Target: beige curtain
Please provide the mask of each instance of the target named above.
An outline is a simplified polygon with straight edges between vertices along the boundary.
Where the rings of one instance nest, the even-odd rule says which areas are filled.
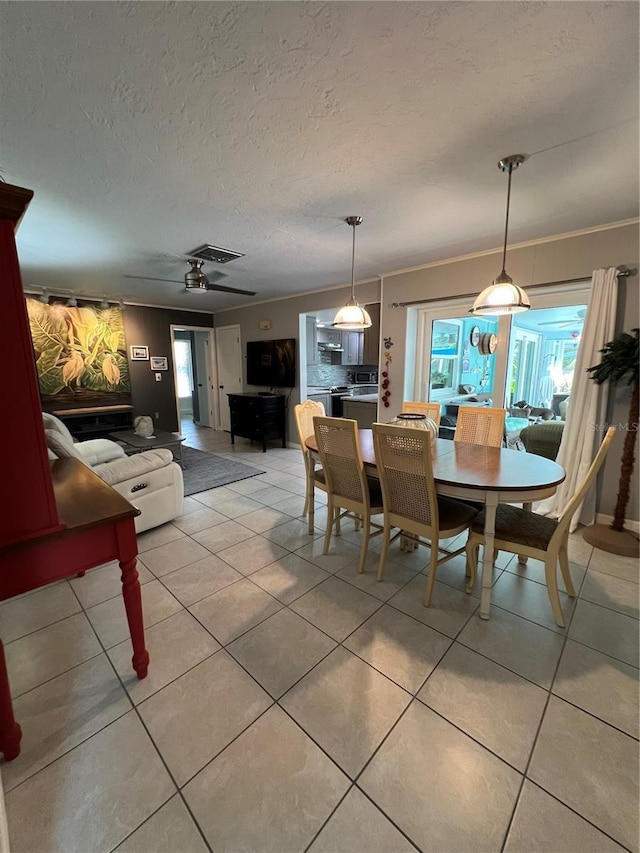
[[[554,496],[534,506],[537,512],[558,518],[583,480],[596,454],[604,434],[608,396],[608,384],[596,385],[586,368],[599,363],[601,356],[599,350],[614,337],[618,288],[616,266],[604,269],[593,270],[591,292],[577,355],[566,422],[556,461],[566,470],[566,477]],[[570,530],[575,530],[579,522],[586,525],[595,521],[595,487],[590,490],[572,518]]]

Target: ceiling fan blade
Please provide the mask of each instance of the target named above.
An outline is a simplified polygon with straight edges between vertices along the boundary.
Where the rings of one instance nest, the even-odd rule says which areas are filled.
[[[212,291],[216,291],[232,293],[252,296],[257,294],[254,292],[241,289],[233,288],[215,284],[209,282],[206,290]]]
[[[123,275],[123,278],[134,279],[149,280],[161,282],[184,284],[184,279],[178,280],[169,280],[156,277],[143,276],[127,275]]]

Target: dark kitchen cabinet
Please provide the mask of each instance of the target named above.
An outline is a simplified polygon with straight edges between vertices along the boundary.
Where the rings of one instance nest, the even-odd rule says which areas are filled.
[[[286,447],[285,428],[285,397],[281,395],[266,395],[247,393],[241,394],[228,394],[231,424],[230,428],[232,445],[236,436],[247,438],[253,441],[261,441],[264,453],[267,448],[267,440],[281,440],[282,447]]]

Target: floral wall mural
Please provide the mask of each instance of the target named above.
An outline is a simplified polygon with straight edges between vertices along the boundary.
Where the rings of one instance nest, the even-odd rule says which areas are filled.
[[[43,406],[62,408],[130,403],[131,391],[121,308],[116,305],[104,309],[90,303],[76,307],[69,307],[61,302],[46,304],[36,299],[26,297],[26,303]]]

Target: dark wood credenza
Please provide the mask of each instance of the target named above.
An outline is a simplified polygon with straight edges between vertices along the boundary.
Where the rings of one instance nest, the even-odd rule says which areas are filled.
[[[286,398],[282,395],[264,395],[252,393],[242,393],[240,394],[229,394],[231,443],[234,444],[235,436],[238,436],[261,442],[263,446],[263,453],[267,448],[267,440],[281,440],[282,447],[286,447],[286,415],[285,402]]]

